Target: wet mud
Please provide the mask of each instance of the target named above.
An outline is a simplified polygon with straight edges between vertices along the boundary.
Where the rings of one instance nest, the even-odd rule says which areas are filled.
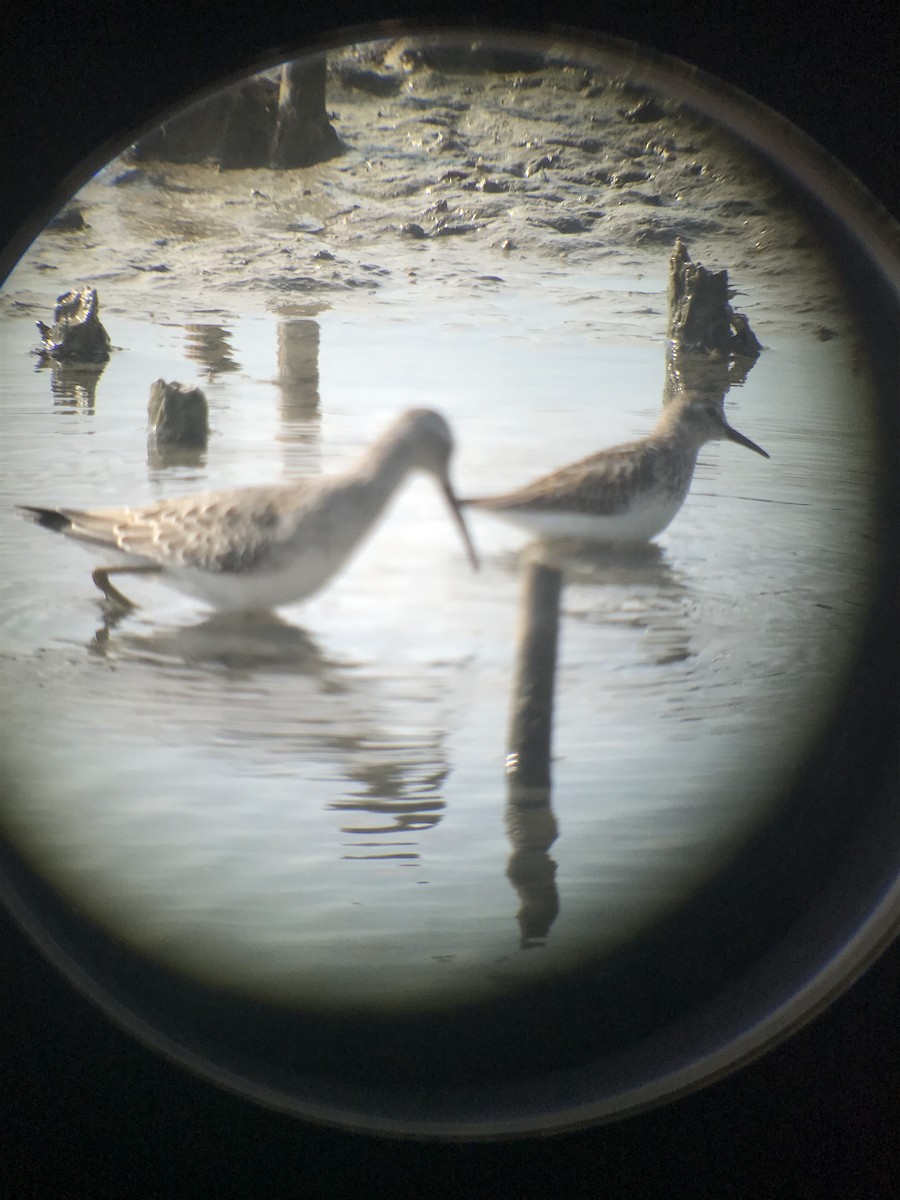
[[[508,288],[537,288],[545,274],[663,272],[677,237],[688,243],[694,259],[729,270],[738,287],[764,307],[777,295],[780,328],[835,331],[834,278],[790,187],[744,146],[683,104],[550,50],[538,57],[467,58],[390,41],[330,54],[326,96],[331,123],[345,148],[343,156],[304,170],[221,170],[217,166],[140,162],[126,152],[91,180],[33,244],[11,278],[0,314],[37,317],[60,291],[85,284],[99,288],[107,311],[150,320],[213,312],[224,317],[269,312],[289,315],[401,292],[415,303]],[[647,324],[636,310],[623,321],[623,332],[641,337]]]

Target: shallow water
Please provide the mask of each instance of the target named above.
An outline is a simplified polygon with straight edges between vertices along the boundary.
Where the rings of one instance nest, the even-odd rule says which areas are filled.
[[[747,310],[767,349],[726,405],[731,423],[770,451],[770,463],[729,443],[705,448],[687,504],[644,562],[621,568],[593,559],[575,565],[563,594],[550,803],[525,811],[510,804],[505,765],[524,536],[484,515],[470,518],[484,567],[474,575],[430,481],[413,480],[364,548],[327,591],[270,619],[225,622],[156,583],[136,581],[130,592],[143,606],[114,625],[104,623],[84,551],[15,518],[13,502],[98,506],[341,469],[402,409],[427,403],[447,415],[458,439],[455,478],[460,495],[493,493],[653,426],[662,395],[666,254],[585,266],[585,245],[551,256],[549,234],[532,252],[503,258],[503,282],[482,279],[501,252],[452,237],[415,249],[418,283],[396,278],[400,249],[391,241],[393,278],[371,294],[356,290],[242,318],[167,302],[165,321],[142,319],[158,281],[113,285],[103,318],[117,350],[95,386],[63,387],[35,365],[31,322],[9,315],[0,329],[2,583],[0,591],[4,750],[22,784],[2,810],[2,826],[71,900],[154,958],[250,993],[316,1005],[434,1003],[501,990],[616,946],[675,906],[724,863],[785,792],[837,695],[861,629],[874,557],[871,481],[875,441],[867,378],[839,292],[827,293],[827,317],[839,336],[820,342],[787,309],[792,287],[758,264]],[[145,399],[156,377],[201,383],[211,405],[207,453],[171,465],[147,455]],[[27,316],[36,305],[34,268],[26,261],[7,289]],[[377,248],[383,211],[376,205],[370,228]]]
[[[522,536],[484,516],[472,521],[485,566],[474,576],[427,480],[413,482],[369,543],[330,590],[275,620],[226,626],[153,582],[133,585],[145,606],[113,628],[104,628],[84,552],[14,519],[8,506],[16,500],[97,504],[341,466],[393,412],[422,401],[422,391],[449,416],[460,438],[457,480],[462,492],[491,491],[579,455],[590,429],[596,446],[646,429],[658,394],[659,355],[644,346],[544,346],[536,335],[510,355],[497,313],[490,328],[436,320],[412,347],[404,323],[320,318],[319,389],[330,401],[321,415],[285,418],[275,365],[276,323],[249,322],[230,331],[242,370],[207,384],[214,435],[205,464],[166,473],[147,466],[141,427],[146,359],[165,375],[185,377],[172,331],[109,322],[114,338],[139,346],[133,379],[112,369],[99,383],[93,411],[53,403],[27,355],[28,327],[7,328],[4,431],[2,637],[11,754],[27,781],[5,822],[71,895],[153,954],[254,990],[315,999],[445,997],[456,988],[492,989],[523,973],[555,971],[586,950],[613,946],[681,899],[722,862],[776,799],[848,662],[867,587],[866,431],[844,409],[842,348],[789,346],[771,347],[730,411],[771,452],[769,464],[728,444],[706,448],[690,499],[648,565],[606,575],[589,565],[566,586],[557,685],[552,804],[559,835],[550,846],[548,828],[524,832],[536,848],[520,897],[506,876],[511,847],[504,768]],[[455,399],[437,364],[462,353],[478,382]],[[522,957],[517,913],[524,902],[543,947]],[[562,359],[565,363],[565,403],[546,403]],[[385,384],[370,391],[354,382],[367,373]],[[595,395],[601,361],[609,400]]]

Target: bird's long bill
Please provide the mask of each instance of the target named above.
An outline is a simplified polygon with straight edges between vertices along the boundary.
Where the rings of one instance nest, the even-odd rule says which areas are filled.
[[[726,434],[728,439],[753,451],[768,459],[770,456],[765,450],[748,438],[731,427],[726,425]]]
[[[463,516],[460,504],[449,480],[443,480],[441,486],[451,512],[461,532],[470,562],[474,570],[479,570],[479,560]]]

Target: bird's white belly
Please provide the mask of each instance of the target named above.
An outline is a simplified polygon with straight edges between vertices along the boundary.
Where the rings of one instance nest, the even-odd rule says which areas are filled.
[[[536,537],[550,539],[573,539],[610,544],[630,544],[646,542],[666,528],[681,507],[682,498],[674,497],[666,500],[636,505],[624,512],[613,515],[595,515],[571,512],[550,512],[503,510],[484,510],[526,530]]]
[[[163,579],[179,591],[193,596],[220,611],[264,611],[303,600],[318,590],[336,571],[344,560],[335,556],[306,553],[301,557],[274,568],[260,568],[245,572],[216,572],[188,567],[167,568]]]

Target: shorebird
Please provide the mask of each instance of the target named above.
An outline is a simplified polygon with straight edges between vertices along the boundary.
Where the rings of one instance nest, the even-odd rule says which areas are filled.
[[[665,407],[653,431],[643,439],[606,449],[549,473],[520,488],[502,495],[465,499],[461,503],[492,514],[518,526],[543,539],[569,539],[619,545],[646,543],[668,526],[681,507],[688,493],[700,447],[712,440],[727,439],[768,458],[767,452],[727,424],[721,404],[685,396],[675,399]]]
[[[473,569],[479,563],[449,478],[453,439],[444,417],[429,409],[408,410],[343,474],[273,486],[249,487],[179,497],[136,508],[107,508],[88,511],[19,506],[23,515],[37,524],[112,554],[119,565],[94,569],[92,579],[108,600],[121,607],[136,607],[109,580],[113,573],[157,574],[170,585],[224,611],[265,611],[304,599],[324,586],[345,564],[411,470],[427,471],[436,478],[459,528]]]

